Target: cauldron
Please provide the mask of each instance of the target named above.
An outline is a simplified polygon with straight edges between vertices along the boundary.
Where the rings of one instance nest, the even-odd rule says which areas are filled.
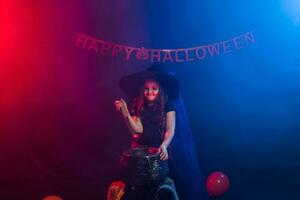
[[[128,150],[123,152],[120,162],[123,174],[123,181],[128,185],[136,187],[141,187],[156,186],[162,183],[168,175],[169,171],[168,162],[161,160],[157,148],[149,147],[144,147],[140,148],[132,148]]]

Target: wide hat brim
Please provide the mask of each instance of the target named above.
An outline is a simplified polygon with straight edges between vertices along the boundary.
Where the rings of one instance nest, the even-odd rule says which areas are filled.
[[[160,86],[164,88],[165,92],[167,95],[169,100],[174,100],[179,98],[180,84],[179,80],[176,78],[174,74],[165,72],[162,67],[158,67],[156,66],[154,67],[152,66],[146,69],[146,70],[125,76],[121,78],[120,82],[120,86],[130,98],[134,98],[138,96],[140,92],[141,86],[142,88],[145,81],[145,80],[149,79],[153,79],[159,82]]]

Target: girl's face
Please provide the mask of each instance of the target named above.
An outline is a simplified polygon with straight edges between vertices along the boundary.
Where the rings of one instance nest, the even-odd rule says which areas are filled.
[[[158,96],[159,92],[159,85],[157,81],[153,80],[146,80],[144,86],[144,97],[148,102],[152,102],[156,100]]]

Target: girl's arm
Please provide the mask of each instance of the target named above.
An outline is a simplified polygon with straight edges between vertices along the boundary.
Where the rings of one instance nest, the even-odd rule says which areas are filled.
[[[167,148],[171,142],[174,136],[175,130],[176,119],[176,115],[175,111],[171,111],[166,113],[166,131],[164,135],[164,140],[159,148],[160,156],[162,160],[166,160],[168,159],[168,155]]]
[[[125,120],[125,122],[129,130],[132,134],[137,133],[142,133],[143,131],[143,127],[140,118],[136,116],[131,116],[128,110],[127,103],[122,99],[115,101],[115,106],[118,111],[120,111]]]
[[[124,117],[126,124],[129,130],[132,134],[137,133],[142,133],[143,131],[143,127],[139,117],[135,116],[130,116],[132,115],[128,114],[127,117]]]

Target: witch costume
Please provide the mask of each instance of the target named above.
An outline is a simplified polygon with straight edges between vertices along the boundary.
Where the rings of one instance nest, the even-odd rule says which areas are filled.
[[[175,111],[176,115],[176,125],[174,136],[168,148],[169,158],[167,162],[167,167],[169,174],[166,178],[155,186],[141,189],[128,184],[125,186],[124,193],[120,199],[125,200],[141,199],[158,200],[162,199],[169,200],[176,200],[180,199],[187,200],[206,200],[207,196],[202,179],[200,175],[197,158],[193,144],[192,134],[189,126],[182,99],[180,95],[180,84],[178,79],[173,74],[164,72],[162,64],[156,64],[145,70],[140,72],[123,77],[120,81],[120,86],[130,98],[134,98],[139,94],[140,90],[144,83],[148,79],[157,81],[164,90],[166,94],[166,99],[164,107],[165,113],[172,111]],[[145,105],[140,115],[141,120],[143,127],[143,131],[138,138],[133,137],[131,146],[133,149],[137,147],[159,147],[163,141],[165,127],[162,127],[157,121],[157,113],[149,106]],[[130,114],[135,115],[135,110],[132,110]]]

